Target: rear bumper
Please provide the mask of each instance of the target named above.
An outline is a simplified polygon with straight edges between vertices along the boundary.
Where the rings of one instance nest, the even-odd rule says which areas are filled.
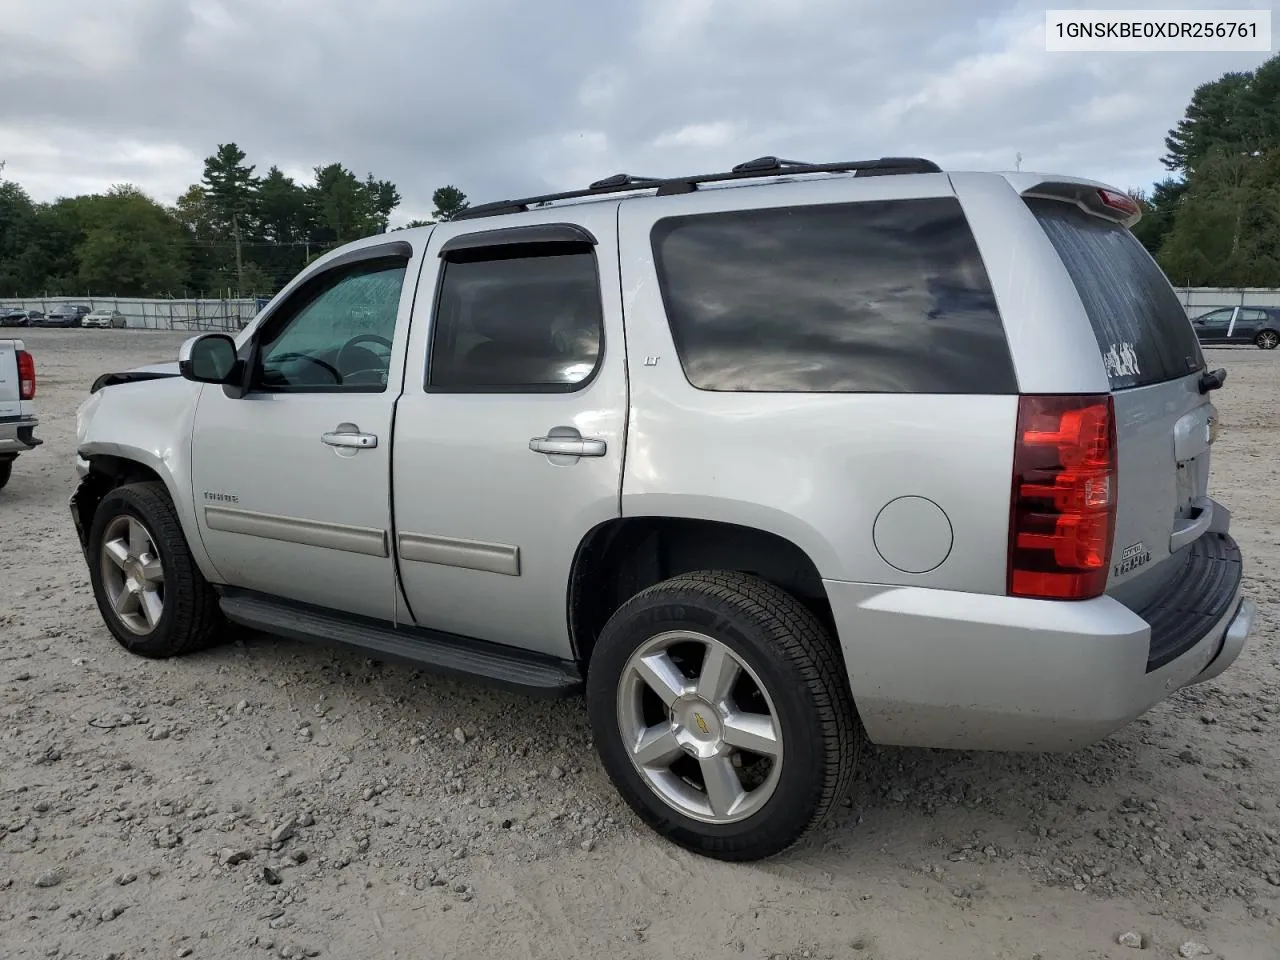
[[[34,431],[39,421],[34,417],[14,417],[12,418],[0,418],[0,455],[14,455],[28,451],[42,444],[42,440],[34,436]]]
[[[1182,687],[1218,676],[1237,659],[1252,628],[1255,605],[1244,597],[1238,576],[1212,617],[1178,656],[1151,670],[1152,624],[1109,595],[1082,602],[1056,602],[908,587],[890,587],[825,580],[849,675],[852,693],[870,739],[881,744],[968,749],[1060,751],[1074,749],[1107,736]]]

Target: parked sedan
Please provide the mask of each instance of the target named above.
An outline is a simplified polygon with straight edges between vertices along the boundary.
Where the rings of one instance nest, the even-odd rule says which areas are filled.
[[[29,318],[27,313],[24,309],[0,306],[0,327],[24,327],[29,325]]]
[[[35,325],[53,327],[81,327],[83,318],[92,311],[87,305],[60,305],[52,310],[40,321]]]
[[[112,328],[125,328],[127,324],[126,318],[120,311],[112,309],[98,309],[84,316],[81,323],[81,327]]]
[[[1280,343],[1280,307],[1230,307],[1211,311],[1191,321],[1199,341],[1203,344],[1253,344],[1262,349],[1275,349]]]

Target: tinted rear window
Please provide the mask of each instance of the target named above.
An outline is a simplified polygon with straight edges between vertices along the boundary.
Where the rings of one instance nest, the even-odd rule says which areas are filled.
[[[1181,378],[1204,367],[1204,360],[1196,335],[1166,276],[1131,232],[1122,226],[1088,214],[1073,204],[1031,197],[1027,202],[1062,259],[1081,298],[1099,346],[1113,390],[1135,387]]]
[[[679,358],[688,381],[699,389],[718,391],[1016,394],[1016,378],[994,296],[969,226],[955,197],[748,210],[667,218],[654,225],[652,242],[661,292]]]

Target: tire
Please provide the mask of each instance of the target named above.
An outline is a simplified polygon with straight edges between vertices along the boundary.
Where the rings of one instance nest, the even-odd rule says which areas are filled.
[[[196,567],[169,495],[162,483],[153,481],[123,485],[108,492],[96,509],[90,528],[87,553],[90,578],[101,617],[117,641],[131,652],[147,658],[170,658],[209,647],[219,640],[223,621],[214,590]],[[112,597],[123,590],[136,596],[118,612]],[[122,562],[111,560],[108,546],[115,542],[117,556],[127,548],[130,556]],[[159,593],[159,616],[155,616],[156,607],[145,595]],[[159,560],[159,572],[144,558],[148,556]],[[146,542],[136,538],[140,526]],[[138,589],[129,589],[130,579]]]
[[[1280,344],[1280,332],[1268,329],[1259,332],[1255,338],[1255,344],[1261,349],[1267,350],[1274,349]]]
[[[0,489],[3,489],[7,484],[12,474],[13,458],[7,458],[5,459],[0,459]]]
[[[827,816],[849,789],[864,734],[856,715],[841,654],[833,639],[812,612],[786,592],[754,576],[730,571],[703,571],[682,575],[647,588],[624,604],[607,622],[592,654],[586,685],[587,706],[597,751],[611,780],[635,813],[654,830],[686,849],[718,860],[756,861],[784,851]],[[738,681],[704,700],[690,695],[697,680],[717,674],[708,664],[728,658],[736,661]],[[683,683],[687,694],[666,708],[638,667],[641,655],[662,666],[648,672],[670,677],[669,693]],[[742,741],[746,729],[771,733],[748,742],[764,745],[778,759],[760,761],[767,753],[734,751],[728,740]],[[646,742],[659,760],[646,768],[632,757],[632,747]],[[738,754],[743,766],[736,768],[732,756],[694,756],[702,750],[716,755],[727,749]],[[705,789],[713,779],[723,784],[718,792]],[[662,673],[668,664],[681,673]]]

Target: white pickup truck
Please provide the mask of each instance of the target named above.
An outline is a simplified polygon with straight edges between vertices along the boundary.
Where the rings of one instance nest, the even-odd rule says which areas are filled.
[[[33,356],[26,351],[22,340],[0,339],[0,488],[6,486],[12,471],[13,462],[19,454],[30,450],[44,442],[34,436],[34,431],[38,423],[33,404],[36,388],[35,364]]]

